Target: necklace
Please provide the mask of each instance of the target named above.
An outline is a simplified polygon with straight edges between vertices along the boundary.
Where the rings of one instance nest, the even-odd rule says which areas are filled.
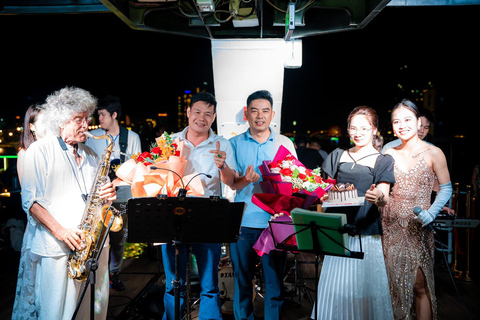
[[[360,158],[356,160],[353,157],[350,153],[348,149],[347,148],[347,153],[353,161],[353,166],[352,164],[351,170],[353,170],[353,169],[357,163],[357,162],[362,160],[363,159],[367,158],[367,157],[379,154],[379,152],[374,153],[370,154],[367,155]]]
[[[62,149],[64,152],[64,156],[67,160],[71,169],[77,184],[80,190],[81,194],[81,196],[84,202],[87,202],[88,194],[84,175],[81,167],[77,170],[75,170],[75,167],[67,153],[68,152],[68,148],[64,141],[59,137],[57,137],[60,145]],[[77,171],[79,172],[82,178],[84,189],[82,187],[80,183],[79,178],[77,175]]]

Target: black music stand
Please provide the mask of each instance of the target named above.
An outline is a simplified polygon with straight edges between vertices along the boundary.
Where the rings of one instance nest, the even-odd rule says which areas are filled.
[[[128,201],[127,210],[129,217],[129,226],[128,241],[139,243],[147,242],[151,243],[158,242],[168,243],[173,242],[175,249],[175,279],[174,284],[175,306],[175,319],[180,320],[180,296],[179,251],[177,247],[182,244],[205,243],[226,243],[237,242],[239,235],[241,222],[245,207],[245,202],[230,202],[226,199],[222,199],[218,197],[203,198],[197,197],[169,197],[160,195],[156,197],[133,198]]]
[[[312,253],[316,255],[315,260],[315,320],[317,319],[318,289],[318,271],[319,265],[318,260],[320,255],[329,255],[350,258],[363,259],[364,253],[362,250],[360,234],[358,234],[360,242],[360,252],[352,251],[345,247],[345,244],[339,242],[325,232],[327,230],[336,231],[341,234],[347,233],[351,234],[355,234],[355,226],[346,224],[342,227],[336,229],[318,225],[314,221],[310,221],[310,223],[295,223],[288,221],[277,221],[273,220],[269,222],[269,227],[274,243],[276,249],[287,251]],[[288,225],[301,227],[301,229],[291,234],[279,243],[276,242],[275,237],[275,231],[271,224],[282,225]],[[293,245],[289,245],[285,244],[294,236],[301,236],[310,237],[313,244],[313,248],[303,248]],[[345,255],[324,251],[320,243],[320,239],[325,237],[342,249],[347,253]]]

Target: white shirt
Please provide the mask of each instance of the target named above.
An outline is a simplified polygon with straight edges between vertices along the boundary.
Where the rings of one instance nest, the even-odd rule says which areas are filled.
[[[232,148],[229,141],[226,139],[213,133],[213,129],[210,129],[208,139],[202,142],[195,147],[191,142],[186,139],[185,135],[189,127],[186,127],[183,131],[173,134],[172,139],[178,138],[184,141],[185,146],[189,148],[190,152],[186,159],[188,160],[184,172],[184,176],[194,173],[202,173],[211,174],[212,179],[200,174],[199,178],[201,179],[204,190],[204,197],[217,196],[222,196],[221,192],[222,188],[221,183],[220,173],[214,162],[214,154],[209,152],[211,150],[216,150],[216,142],[220,140],[220,150],[226,152],[226,162],[229,167],[234,170],[236,167]]]
[[[140,139],[138,134],[128,129],[128,136],[126,153],[125,157],[125,161],[129,160],[133,154],[141,153],[142,152]],[[96,154],[100,157],[104,154],[107,147],[108,143],[107,139],[100,139],[88,138],[85,143],[88,146],[94,150]],[[116,135],[118,136],[112,138],[114,141],[114,147],[111,156],[111,160],[116,159],[120,159],[120,135]],[[106,134],[105,130],[100,128],[101,129],[95,129],[90,132],[92,135],[99,136]]]
[[[394,148],[402,144],[401,139],[397,139],[392,141],[391,141],[383,146],[381,153],[384,154],[386,150],[391,149],[389,148]]]
[[[82,219],[85,208],[85,203],[81,195],[86,193],[90,193],[98,164],[98,158],[93,150],[83,144],[78,144],[78,153],[82,158],[80,165],[76,163],[73,152],[73,147],[67,145],[67,150],[63,150],[56,136],[51,134],[31,144],[25,154],[22,182],[22,207],[27,214],[29,226],[29,242],[32,253],[47,257],[56,257],[69,254],[70,250],[64,242],[59,241],[30,215],[29,209],[36,202],[48,211],[51,216],[61,225],[66,228],[77,228]]]
[[[381,153],[384,154],[388,149],[393,148],[394,148],[401,145],[402,143],[401,139],[396,139],[392,141],[391,141],[383,146]],[[433,145],[433,144],[427,141],[423,140],[424,141],[429,144]]]

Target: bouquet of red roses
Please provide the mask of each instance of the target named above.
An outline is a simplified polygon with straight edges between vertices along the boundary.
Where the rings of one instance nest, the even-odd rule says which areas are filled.
[[[160,137],[156,138],[156,142],[151,145],[150,151],[146,151],[132,156],[132,157],[137,163],[140,162],[147,166],[151,164],[168,161],[171,156],[179,157],[181,152],[178,143],[174,142],[171,137],[168,133],[164,132]]]
[[[290,210],[296,207],[308,208],[313,204],[331,188],[332,184],[322,179],[320,167],[312,170],[307,168],[287,150],[284,146],[280,146],[274,159],[264,161],[259,168],[263,179],[260,183],[263,193],[253,195],[252,202],[263,209],[272,214],[281,213],[285,213],[289,215]],[[276,208],[271,208],[273,203]],[[295,206],[287,205],[290,203]]]
[[[260,168],[263,177],[262,190],[267,193],[275,192],[281,194],[290,195],[296,193],[303,193],[320,197],[333,186],[332,184],[322,179],[321,174],[321,168],[308,169],[284,147],[281,145],[275,157],[272,161],[268,160],[263,162]]]

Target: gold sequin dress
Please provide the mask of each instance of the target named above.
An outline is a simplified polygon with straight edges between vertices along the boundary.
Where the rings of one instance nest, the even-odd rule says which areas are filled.
[[[394,170],[396,183],[391,190],[389,203],[384,208],[382,220],[383,226],[383,247],[395,319],[412,319],[414,295],[413,291],[417,272],[420,267],[426,277],[428,289],[430,293],[433,319],[436,319],[436,301],[434,289],[434,274],[433,270],[434,260],[434,235],[431,229],[422,227],[420,221],[413,219],[417,216],[413,212],[414,207],[418,206],[424,209],[429,209],[431,202],[431,194],[435,178],[433,171],[429,168],[423,157],[409,172],[403,172],[395,165]]]

